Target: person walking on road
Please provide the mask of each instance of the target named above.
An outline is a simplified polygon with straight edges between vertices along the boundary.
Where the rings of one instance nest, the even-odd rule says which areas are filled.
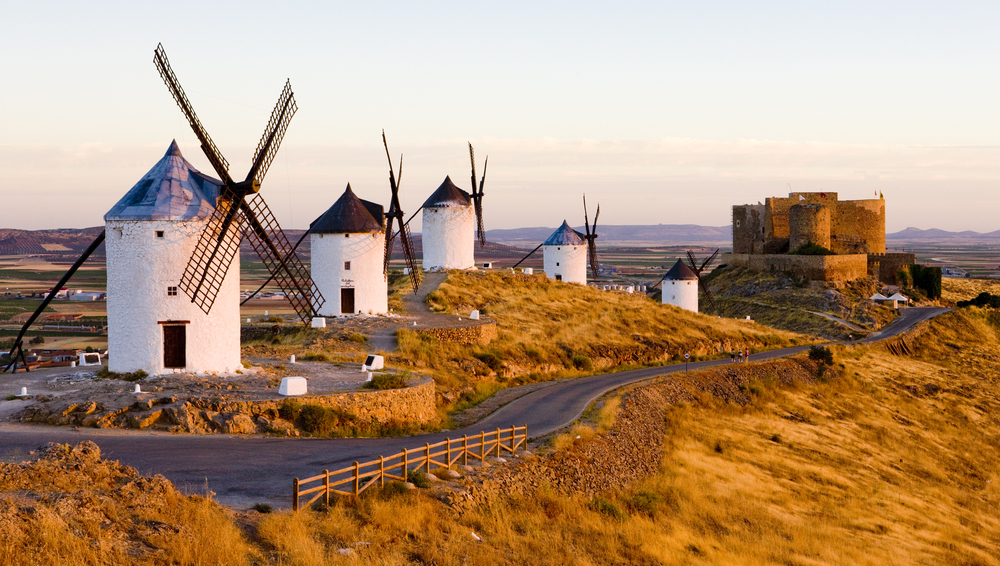
[[[744,352],[744,361],[746,362],[750,361],[749,360],[750,353],[749,348],[746,348]]]
[[[732,352],[731,350],[731,362],[734,363],[736,362],[736,353],[734,349]]]
[[[739,349],[737,355],[738,360],[737,361],[741,363],[743,362],[743,350],[741,349]]]

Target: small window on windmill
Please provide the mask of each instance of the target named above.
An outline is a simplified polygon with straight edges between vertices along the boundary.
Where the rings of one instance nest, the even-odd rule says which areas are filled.
[[[346,233],[344,234],[345,238],[349,238],[349,235],[351,234]]]
[[[556,266],[560,266],[560,263],[558,262],[557,261]]]
[[[555,277],[556,280],[558,281],[562,281],[562,276],[561,274],[557,274]]]
[[[159,238],[163,238],[164,236],[164,231],[160,230],[159,230],[155,232],[156,237]]]
[[[170,296],[177,296],[178,294],[178,287],[174,286],[168,286],[167,289],[167,295]]]
[[[740,226],[741,224],[739,220],[736,220],[735,225],[736,223],[736,228],[740,228]]]
[[[344,264],[344,271],[351,270],[351,262],[349,261],[345,261]]]

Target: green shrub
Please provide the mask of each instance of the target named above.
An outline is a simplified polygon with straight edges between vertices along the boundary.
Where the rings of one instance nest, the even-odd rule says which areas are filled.
[[[112,372],[108,370],[107,366],[103,366],[96,372],[95,377],[102,379],[112,379],[133,382],[145,379],[149,375],[143,370],[138,370],[134,372],[126,373],[122,373]]]
[[[834,361],[832,352],[827,347],[823,346],[814,345],[810,347],[808,355],[809,359],[819,362],[826,365],[833,365]]]
[[[407,474],[407,481],[415,486],[419,488],[429,488],[431,484],[425,473],[417,470],[410,470]]]
[[[328,435],[338,428],[351,423],[357,418],[352,414],[342,410],[313,404],[309,404],[302,407],[299,413],[299,420],[302,429],[309,433],[323,436]]]
[[[787,253],[790,255],[836,255],[836,253],[827,248],[810,241]]]
[[[278,410],[279,417],[290,422],[295,422],[301,411],[301,405],[297,399],[285,399],[279,407]]]
[[[332,360],[328,355],[322,352],[308,352],[300,356],[298,359],[302,361],[322,361],[324,362]]]
[[[503,361],[501,356],[493,352],[478,352],[472,354],[475,358],[481,361],[494,371],[499,371],[502,367]]]
[[[956,302],[958,307],[979,306],[979,307],[1000,308],[1000,296],[994,295],[987,292],[983,292],[973,299]]]
[[[250,508],[253,510],[263,514],[271,513],[273,510],[272,506],[268,504],[256,503]]]
[[[576,369],[588,371],[593,369],[593,363],[592,359],[584,355],[580,354],[575,354],[571,360],[573,365]]]
[[[628,519],[628,514],[617,505],[611,501],[598,496],[595,496],[593,500],[589,503],[588,507],[592,510],[615,520],[622,522]]]
[[[45,343],[45,337],[40,335],[32,338],[29,342],[29,344],[36,345]]]
[[[660,495],[654,492],[645,490],[637,493],[630,498],[627,502],[627,506],[631,511],[644,514],[651,517],[656,515],[662,499]]]
[[[364,389],[382,390],[393,389],[401,389],[407,387],[408,377],[406,373],[403,374],[390,373],[374,375],[371,381],[366,382],[363,386]]]
[[[912,277],[913,286],[926,294],[927,298],[933,300],[941,297],[942,289],[942,270],[940,267],[922,266],[917,264],[909,265],[909,270]]]

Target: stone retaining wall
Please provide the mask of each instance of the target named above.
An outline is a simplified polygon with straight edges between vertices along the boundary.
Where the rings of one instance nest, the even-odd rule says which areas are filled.
[[[431,328],[413,329],[417,333],[433,336],[442,342],[456,343],[461,344],[472,344],[487,345],[497,337],[497,328],[495,322],[490,321],[481,325],[450,328]]]
[[[854,280],[868,275],[868,264],[867,255],[863,254],[817,256],[803,255],[771,254],[754,255],[748,254],[723,254],[722,263],[764,271],[772,270],[793,272],[812,281],[839,282]]]

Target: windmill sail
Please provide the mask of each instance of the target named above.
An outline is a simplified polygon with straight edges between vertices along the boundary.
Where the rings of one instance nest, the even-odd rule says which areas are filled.
[[[229,172],[229,165],[198,118],[170,66],[162,45],[158,45],[154,55],[154,62],[161,76],[201,143],[202,149],[223,182],[215,208],[182,275],[180,287],[207,315],[210,311],[239,249],[241,238],[246,237],[303,321],[308,321],[325,301],[264,201],[258,193],[263,179],[279,148],[289,124],[297,109],[290,83],[286,82],[255,152],[252,165],[244,181],[235,182]]]
[[[593,278],[596,279],[599,277],[599,265],[597,260],[596,245],[595,241],[598,236],[597,231],[597,223],[600,211],[600,206],[599,204],[594,219],[592,229],[589,220],[586,203],[586,198],[584,194],[583,199],[585,215],[585,232],[584,237],[587,243],[588,262],[590,266]]]
[[[382,135],[389,166],[389,175],[391,194],[390,207],[386,215],[385,239],[384,274],[388,275],[388,269],[394,245],[395,235],[399,235],[404,256],[408,269],[414,293],[418,290],[419,285],[411,243],[412,239],[408,225],[409,221],[404,223],[403,218],[404,214],[401,207],[398,194],[402,173],[402,154],[400,157],[398,178],[394,173],[384,130]],[[394,223],[399,225],[399,232],[393,232]]]
[[[470,141],[469,147],[471,166],[471,179],[472,195],[477,224],[477,235],[481,247],[486,246],[486,240],[483,217],[483,208],[482,203],[486,173],[488,165],[488,155],[484,163],[483,174],[477,189],[475,159],[474,150]]]

